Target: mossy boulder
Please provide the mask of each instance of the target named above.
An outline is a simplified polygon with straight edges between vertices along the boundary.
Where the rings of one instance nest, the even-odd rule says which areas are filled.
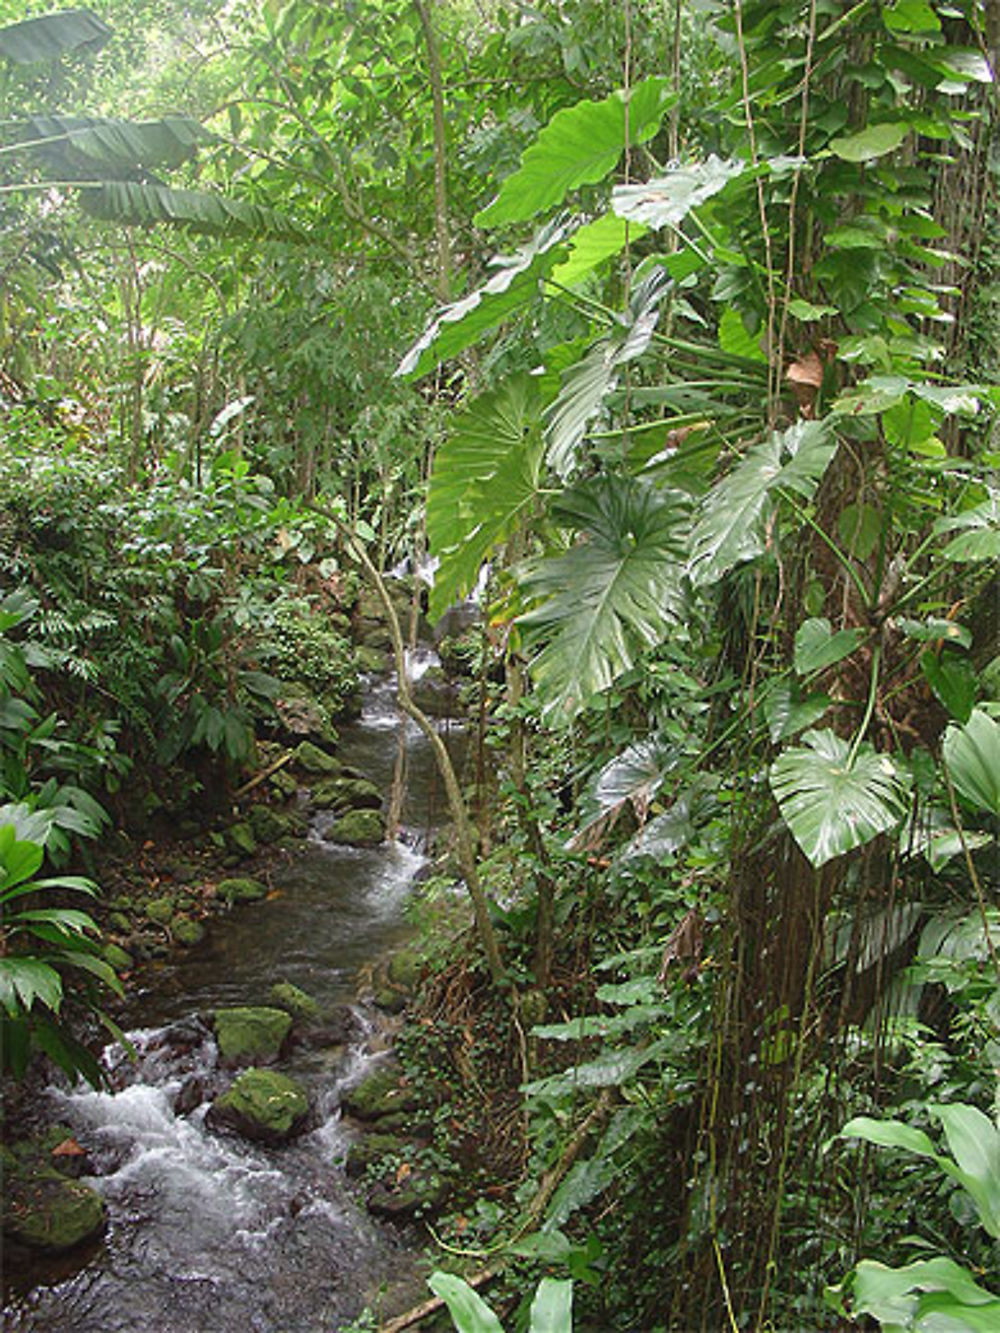
[[[123,934],[127,934],[132,929],[132,920],[130,916],[121,911],[112,911],[108,917],[108,924],[111,929]]]
[[[32,1248],[52,1252],[66,1251],[98,1235],[103,1228],[105,1220],[104,1202],[94,1189],[79,1181],[69,1179],[57,1171],[46,1167],[20,1165],[6,1172],[3,1207],[3,1230],[6,1237]]]
[[[165,895],[151,900],[145,904],[145,914],[148,919],[158,925],[167,926],[176,909],[176,901],[173,895]]]
[[[302,1085],[295,1080],[278,1072],[251,1067],[241,1074],[226,1093],[215,1099],[205,1119],[212,1128],[227,1128],[249,1139],[270,1144],[281,1144],[305,1129],[310,1109],[308,1094]]]
[[[248,820],[254,836],[259,843],[270,844],[292,833],[293,822],[288,816],[263,803],[252,806],[248,813]]]
[[[357,641],[361,647],[374,649],[385,652],[392,648],[392,640],[390,632],[386,626],[375,622],[369,619],[359,621],[355,632]]]
[[[384,835],[384,822],[379,811],[368,809],[349,810],[337,820],[326,835],[329,840],[354,846],[374,846],[382,842]]]
[[[329,777],[314,786],[311,793],[311,802],[316,808],[343,811],[351,809],[380,809],[382,805],[382,795],[377,785],[367,779],[348,776]]]
[[[394,1171],[405,1158],[410,1143],[401,1135],[377,1132],[370,1132],[362,1135],[350,1144],[344,1163],[345,1172],[351,1179],[357,1179],[371,1172]]]
[[[254,833],[249,823],[245,821],[240,821],[228,827],[224,832],[225,846],[229,853],[240,858],[251,856],[256,853],[258,846]]]
[[[286,981],[274,983],[270,991],[270,997],[275,1007],[291,1015],[294,1020],[305,1022],[315,1021],[319,1015],[319,1006],[315,999],[293,984]]]
[[[205,935],[205,929],[201,922],[182,914],[178,914],[171,920],[170,931],[173,938],[176,942],[186,947],[191,947],[201,942]]]
[[[355,659],[358,670],[364,673],[373,674],[381,674],[387,671],[390,665],[390,657],[388,651],[368,645],[361,644],[355,648]]]
[[[343,765],[337,758],[307,739],[296,747],[293,763],[302,771],[310,776],[338,776],[342,771]]]
[[[296,796],[298,789],[298,784],[293,775],[281,768],[271,775],[268,782],[272,790],[280,797],[287,799]]]
[[[213,1018],[217,1042],[222,1059],[229,1065],[276,1059],[292,1025],[292,1016],[282,1009],[267,1007],[234,1007],[214,1011]]]
[[[217,887],[217,896],[231,905],[262,900],[267,896],[267,886],[258,880],[250,877],[234,877],[221,880]]]
[[[398,1181],[378,1182],[367,1196],[366,1205],[372,1215],[389,1221],[402,1222],[415,1218],[429,1218],[440,1212],[446,1203],[450,1190],[447,1180],[438,1172],[415,1169]]]
[[[361,1080],[358,1084],[343,1095],[341,1105],[344,1113],[362,1121],[371,1122],[396,1113],[416,1111],[419,1107],[419,1100],[411,1086],[407,1084],[403,1075],[397,1067],[390,1066],[377,1069]]]
[[[331,721],[328,708],[304,686],[297,682],[283,682],[280,696],[276,701],[276,710],[280,725],[280,733],[291,742],[302,741],[314,741],[334,748],[338,742],[338,733]]]

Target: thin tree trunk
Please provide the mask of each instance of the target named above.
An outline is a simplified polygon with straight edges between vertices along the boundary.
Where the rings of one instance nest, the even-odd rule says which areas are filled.
[[[428,71],[431,87],[433,114],[434,158],[435,229],[437,245],[438,268],[436,285],[441,301],[448,302],[451,294],[451,258],[446,176],[447,156],[446,128],[444,108],[443,82],[439,50],[431,12],[432,0],[414,0],[414,4],[423,32],[427,49]]]
[[[445,788],[454,825],[459,865],[472,903],[478,936],[484,951],[492,981],[498,985],[504,978],[504,966],[489,911],[489,904],[479,879],[472,830],[456,773],[446,746],[430,718],[415,704],[410,691],[406,663],[405,645],[398,617],[381,575],[362,546],[332,510],[311,501],[306,507],[333,524],[368,575],[382,604],[392,640],[397,671],[397,701],[402,712],[413,719],[430,744]]]

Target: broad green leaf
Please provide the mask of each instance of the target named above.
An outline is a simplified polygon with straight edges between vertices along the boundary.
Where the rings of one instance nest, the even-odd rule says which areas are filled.
[[[927,1134],[903,1122],[892,1120],[880,1120],[865,1116],[859,1116],[850,1120],[839,1133],[840,1138],[858,1138],[878,1146],[899,1148],[919,1156],[934,1158],[938,1156],[936,1147]]]
[[[719,323],[718,334],[719,346],[725,351],[749,360],[766,362],[766,357],[760,346],[760,334],[751,334],[746,328],[742,318],[737,310],[731,307],[724,311]]]
[[[435,621],[457,597],[467,594],[475,584],[483,561],[530,516],[539,493],[543,449],[539,423],[539,392],[536,378],[521,374],[507,379],[499,388],[481,396],[456,418],[449,435],[437,452],[427,500],[427,528],[430,550],[439,560],[430,597],[430,616]]]
[[[631,303],[628,317],[617,323],[610,333],[597,340],[580,359],[565,372],[558,397],[545,412],[545,429],[548,459],[555,471],[564,477],[571,471],[575,452],[585,435],[587,427],[617,383],[619,368],[646,352],[659,316],[659,308],[667,291],[668,279],[662,269],[654,269],[637,290]]]
[[[5,836],[0,846],[0,900],[7,898],[9,890],[33,877],[41,866],[44,856],[43,847],[32,841],[17,841],[14,826],[7,824],[2,831]]]
[[[913,1333],[996,1333],[1000,1326],[1000,1298],[996,1297],[988,1301],[979,1300],[975,1303],[943,1291],[928,1293],[920,1297],[913,1315]]]
[[[62,999],[62,984],[58,972],[51,966],[37,958],[25,957],[0,957],[0,991],[4,996],[8,1013],[15,1017],[18,1011],[18,1000],[25,1011],[30,1010],[36,999],[53,1011],[58,1012]]]
[[[95,188],[84,188],[81,192],[81,205],[86,212],[99,219],[132,226],[171,225],[185,228],[192,232],[239,238],[260,238],[305,244],[311,238],[306,230],[288,217],[256,204],[222,195],[132,181],[108,181]]]
[[[943,758],[956,790],[973,808],[1000,816],[1000,725],[985,712],[977,708],[963,726],[953,724],[948,727],[943,744]]]
[[[137,122],[99,118],[47,115],[32,117],[16,128],[18,142],[43,161],[57,179],[93,179],[95,167],[105,168],[112,177],[154,166],[177,167],[193,157],[197,146],[209,137],[198,122],[182,116]]]
[[[870,125],[858,133],[833,139],[829,146],[834,155],[846,161],[861,163],[874,160],[898,148],[910,132],[910,126],[905,122],[886,122],[881,124]]]
[[[568,288],[574,287],[609,259],[622,252],[627,240],[634,241],[642,237],[649,229],[638,224],[629,224],[612,213],[608,213],[581,227],[573,235],[569,244],[569,257],[554,268],[551,274],[551,281]]]
[[[890,758],[864,743],[852,758],[850,745],[830,730],[805,733],[804,745],[785,750],[771,766],[770,783],[784,820],[807,858],[816,867],[870,842],[873,838],[894,828],[905,813],[905,782]]]
[[[654,76],[634,86],[627,102],[621,90],[598,102],[584,101],[558,111],[524,153],[519,168],[505,179],[497,196],[490,205],[475,215],[476,226],[487,227],[528,220],[543,210],[561,203],[569,192],[582,185],[599,182],[615,167],[628,142],[636,146],[653,136],[664,113],[672,100],[667,79]]]
[[[963,1104],[939,1104],[930,1108],[933,1115],[941,1122],[950,1152],[963,1176],[962,1183],[974,1200],[981,1223],[994,1239],[1000,1239],[1000,1135],[994,1122],[976,1107]]]
[[[802,321],[810,322],[819,320],[826,317],[837,315],[839,312],[836,307],[826,304],[815,304],[800,298],[795,298],[788,302],[788,311],[790,315]]]
[[[942,640],[962,648],[969,648],[972,643],[972,633],[968,628],[954,621],[938,617],[929,617],[923,621],[902,617],[894,623],[905,636],[920,642],[931,642]]]
[[[428,1285],[434,1293],[445,1301],[458,1333],[503,1333],[502,1326],[494,1313],[469,1284],[459,1277],[439,1271],[428,1277]]]
[[[544,644],[532,665],[532,675],[547,710],[568,719],[634,663],[643,647],[657,644],[683,611],[681,586],[682,526],[686,517],[680,496],[661,493],[631,478],[601,476],[564,495],[558,514],[579,533],[579,541],[565,554],[538,561],[525,580],[525,592],[543,603],[520,619],[533,645]]]
[[[64,54],[79,50],[97,51],[110,40],[113,31],[88,9],[72,9],[33,17],[0,29],[0,57],[22,64],[53,60]]]
[[[543,1278],[540,1282],[531,1307],[529,1333],[572,1333],[572,1317],[573,1285],[571,1280],[563,1279]]]
[[[827,693],[812,693],[803,698],[799,695],[797,685],[782,680],[772,687],[764,698],[763,708],[772,741],[776,743],[790,738],[819,720],[829,708],[831,700]]]
[[[933,650],[927,650],[921,656],[920,663],[922,673],[936,696],[953,718],[962,723],[968,722],[978,694],[978,677],[970,660],[954,651],[946,651],[940,654]]]
[[[810,499],[836,451],[837,442],[825,422],[802,422],[751,447],[740,461],[707,495],[692,537],[689,571],[696,587],[714,582],[733,566],[756,557],[764,551],[766,522],[784,490],[791,492],[801,499]]]
[[[647,738],[629,746],[601,769],[585,797],[581,814],[581,832],[596,822],[618,812],[627,804],[632,804],[641,820],[677,758],[672,748],[655,738]]]
[[[673,168],[665,175],[640,185],[624,185],[614,188],[611,205],[617,215],[630,221],[644,224],[652,228],[677,227],[689,212],[717,194],[732,180],[744,174],[749,168],[749,163],[738,159],[720,159],[713,154],[704,162]]]
[[[481,335],[536,299],[541,281],[567,256],[565,227],[555,224],[542,229],[530,244],[523,247],[512,256],[493,260],[497,271],[485,284],[460,300],[441,309],[431,320],[420,337],[403,358],[395,372],[397,376],[407,378],[425,374],[439,363],[456,355],[477,340]]]
[[[985,500],[973,507],[959,514],[939,519],[935,524],[935,532],[959,532],[958,536],[953,538],[943,550],[944,558],[961,563],[1000,559],[1000,490],[991,492]]]
[[[802,624],[796,634],[794,649],[794,667],[797,674],[806,676],[833,665],[853,653],[866,636],[864,631],[859,629],[833,631],[830,621],[825,618],[812,618]]]
[[[911,34],[924,34],[937,32],[941,30],[940,20],[928,0],[896,0],[893,4],[884,9],[882,15],[884,23],[889,32]]]
[[[21,923],[40,923],[52,925],[64,936],[82,936],[89,932],[97,932],[98,927],[90,915],[77,909],[61,908],[40,908],[20,911],[11,920],[11,924],[20,927]]]
[[[858,1314],[867,1314],[886,1325],[917,1329],[922,1326],[913,1322],[918,1309],[918,1292],[946,1292],[962,1307],[987,1309],[992,1305],[1000,1306],[1000,1301],[990,1292],[978,1285],[969,1273],[952,1260],[942,1256],[926,1260],[919,1260],[900,1269],[892,1269],[876,1261],[863,1260],[856,1266],[853,1287],[853,1304]],[[962,1328],[961,1322],[953,1325],[938,1324],[936,1333],[942,1333],[949,1327],[956,1333]],[[936,1326],[929,1322],[922,1324],[927,1333],[932,1333]],[[965,1325],[974,1332],[980,1325]]]

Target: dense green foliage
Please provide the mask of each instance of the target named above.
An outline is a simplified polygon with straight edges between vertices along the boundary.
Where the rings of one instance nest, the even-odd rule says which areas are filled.
[[[0,750],[5,818],[3,1000],[21,1068],[29,1039],[52,1056],[68,968],[94,969],[90,918],[70,907],[7,909],[35,881],[43,848],[58,868],[127,814],[122,774],[155,771],[177,810],[198,791],[224,794],[251,757],[288,675],[309,683],[331,718],[350,704],[353,668],[339,616],[358,596],[352,542],[379,568],[435,557],[432,620],[485,580],[486,631],[475,651],[477,876],[492,900],[489,985],[464,952],[446,964],[435,1022],[403,1040],[413,1077],[445,1095],[434,1147],[466,1192],[443,1237],[452,1250],[506,1255],[521,1326],[564,1327],[571,1276],[578,1326],[601,1328],[820,1328],[863,1313],[900,1328],[985,1327],[995,1315],[1000,773],[1000,527],[995,68],[1000,39],[994,6],[975,2],[545,0],[539,5],[377,0],[332,7],[304,0],[184,18],[201,61],[185,75],[176,8],[166,0],[125,13],[107,3],[0,32],[5,133],[1,149]],[[460,1327],[501,1326],[455,1275],[436,1280]],[[858,1155],[844,1136],[910,1149],[921,1161]],[[940,1123],[950,1157],[926,1134]]]

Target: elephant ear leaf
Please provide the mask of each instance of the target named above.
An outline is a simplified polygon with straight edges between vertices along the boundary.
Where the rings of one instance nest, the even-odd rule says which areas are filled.
[[[441,308],[431,319],[421,336],[402,359],[396,371],[397,377],[410,378],[422,375],[470,346],[484,333],[527,306],[536,298],[541,280],[567,257],[566,227],[557,222],[542,228],[531,243],[521,248],[512,256],[498,257],[492,261],[495,271],[485,284],[457,301]]]
[[[772,765],[770,783],[784,821],[809,861],[817,868],[832,859],[864,845],[896,826],[905,813],[906,783],[890,757],[865,744],[855,751],[831,730],[806,732],[803,745],[787,749]]]
[[[601,101],[584,101],[558,111],[526,150],[518,169],[505,179],[495,200],[475,217],[477,226],[493,226],[528,220],[549,207],[560,204],[574,188],[600,181],[615,167],[627,144],[641,144],[655,133],[671,99],[668,80],[655,76],[635,85],[628,97],[620,90]]]
[[[681,564],[687,515],[683,500],[676,493],[658,492],[632,478],[607,476],[594,479],[563,495],[555,515],[578,533],[578,540],[565,554],[540,560],[525,578],[525,591],[540,603],[520,619],[532,643],[541,647],[531,666],[534,680],[547,712],[567,720],[635,663],[642,648],[657,644],[682,614]]]
[[[437,452],[427,500],[427,529],[431,553],[439,560],[430,599],[430,615],[435,621],[457,597],[467,594],[474,585],[484,560],[529,517],[539,492],[542,457],[538,382],[528,375],[518,375],[506,380],[500,388],[480,396],[458,417],[446,441]]]
[[[765,548],[766,521],[785,491],[801,499],[810,499],[837,450],[837,442],[824,421],[802,422],[751,447],[731,471],[717,483],[706,498],[693,534],[689,574],[697,587],[712,583],[734,566],[760,555]]]
[[[964,726],[950,725],[946,733],[943,745],[944,761],[956,789],[963,799],[973,808],[1000,816],[1000,725],[981,709],[975,709]]]

